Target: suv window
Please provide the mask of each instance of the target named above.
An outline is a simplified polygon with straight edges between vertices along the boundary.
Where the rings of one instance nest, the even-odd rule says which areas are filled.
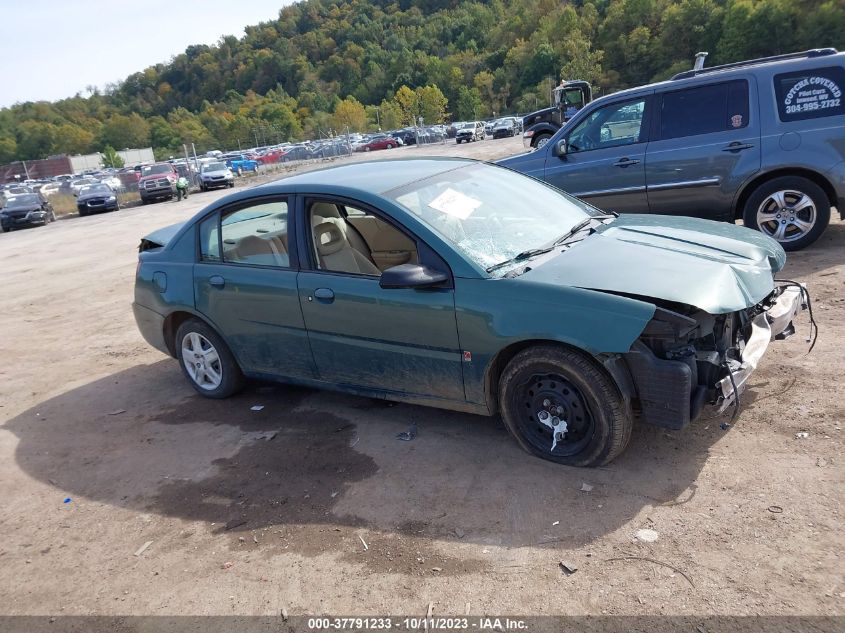
[[[645,140],[643,124],[645,108],[645,97],[636,100],[614,103],[597,109],[591,113],[571,131],[568,141],[569,151],[576,152],[605,148],[637,143]]]
[[[219,225],[217,213],[200,224],[200,243],[201,257],[202,261],[221,262],[220,245],[222,240],[222,262],[281,267],[289,267],[287,222],[288,216],[287,201],[276,201],[251,206],[224,214]],[[218,230],[222,238],[218,240]]]
[[[845,88],[845,70],[841,67],[826,67],[811,70],[774,75],[774,83],[780,120],[785,122],[845,114],[845,100],[842,93]]]
[[[705,134],[743,128],[748,125],[749,113],[748,84],[744,79],[728,82],[695,87],[666,93],[661,96],[659,139],[664,140]]]

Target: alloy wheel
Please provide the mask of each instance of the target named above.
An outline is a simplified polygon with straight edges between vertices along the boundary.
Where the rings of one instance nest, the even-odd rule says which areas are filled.
[[[758,208],[756,218],[759,230],[765,234],[780,242],[791,242],[802,238],[808,234],[815,226],[817,219],[816,205],[808,195],[800,191],[794,190],[781,190],[771,194],[765,198]]]
[[[219,387],[223,378],[222,366],[218,352],[207,338],[196,332],[189,332],[183,337],[181,349],[183,363],[188,374],[195,384],[201,388],[210,391]]]

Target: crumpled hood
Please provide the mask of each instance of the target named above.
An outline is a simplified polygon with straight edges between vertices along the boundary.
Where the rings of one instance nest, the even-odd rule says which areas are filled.
[[[159,229],[145,236],[143,240],[163,247],[167,245],[169,242],[179,231],[185,224],[185,222],[180,222]]]
[[[773,275],[782,269],[786,259],[785,252],[777,242],[759,232],[730,224],[692,218],[628,214],[621,216],[602,226],[593,234],[551,259],[536,261],[536,267],[521,276],[530,281],[643,296],[692,305],[713,314],[726,313],[748,308],[763,300],[774,288]]]

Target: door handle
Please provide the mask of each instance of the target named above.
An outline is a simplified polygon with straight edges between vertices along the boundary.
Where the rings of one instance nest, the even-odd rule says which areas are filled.
[[[225,286],[225,280],[222,276],[218,275],[213,275],[208,279],[209,284],[215,287],[221,288]]]
[[[731,143],[726,147],[722,151],[735,153],[744,150],[753,148],[754,146],[753,144],[741,143],[736,141]]]
[[[332,303],[335,297],[334,293],[331,289],[325,288],[317,288],[314,292],[314,297],[319,301],[323,303]]]
[[[640,163],[640,160],[635,159],[631,159],[627,157],[623,157],[613,164],[614,166],[621,167],[625,167],[635,165]]]

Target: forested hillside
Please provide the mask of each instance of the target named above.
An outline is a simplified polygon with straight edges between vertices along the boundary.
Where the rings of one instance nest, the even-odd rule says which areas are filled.
[[[590,80],[601,94],[662,78],[691,66],[695,51],[709,50],[708,65],[822,46],[845,48],[845,3],[841,0],[597,0],[591,1],[525,0],[478,2],[451,0],[307,0],[282,9],[278,19],[247,28],[245,38],[226,37],[213,46],[191,46],[173,59],[136,73],[101,93],[96,91],[55,102],[24,103],[0,110],[0,163],[55,154],[152,145],[161,156],[172,152],[184,142],[194,142],[199,150],[314,137],[348,126],[353,129],[395,128],[421,114],[429,124],[445,117],[464,119],[531,110],[548,104],[549,82],[565,77]]]

